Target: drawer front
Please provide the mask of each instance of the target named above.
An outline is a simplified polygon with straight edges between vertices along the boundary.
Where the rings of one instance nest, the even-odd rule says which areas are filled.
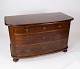
[[[68,38],[69,29],[65,29],[61,30],[52,32],[47,33],[49,32],[44,33],[40,34],[42,33],[38,34],[40,33],[36,34],[30,35],[23,35],[25,36],[21,35],[23,36],[19,35],[15,35],[15,41],[16,45],[20,45],[33,44],[45,42],[58,40],[66,38]]]
[[[61,39],[63,40],[53,41],[44,43],[33,45],[29,45],[16,47],[16,55],[14,56],[31,56],[41,54],[52,52],[55,52],[63,49],[67,47],[67,40],[69,39]]]
[[[70,22],[68,21],[64,21],[66,22],[60,22],[52,23],[42,24],[34,25],[20,26],[14,26],[14,34],[25,34],[28,33],[26,34],[34,33],[43,32],[55,30],[66,28],[69,28],[70,26]]]

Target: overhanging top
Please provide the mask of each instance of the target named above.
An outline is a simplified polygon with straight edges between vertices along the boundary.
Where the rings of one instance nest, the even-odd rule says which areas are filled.
[[[61,21],[69,20],[73,20],[73,17],[72,17],[60,12],[56,12],[58,13],[49,13],[35,14],[22,15],[12,16],[6,16],[5,19],[5,24],[9,26],[12,25],[12,26],[15,25],[13,26],[18,25],[24,25],[31,24],[44,23],[52,22]]]

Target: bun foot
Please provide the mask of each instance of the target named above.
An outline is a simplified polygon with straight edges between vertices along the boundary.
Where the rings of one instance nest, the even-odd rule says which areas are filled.
[[[63,52],[67,52],[67,49],[64,49]]]
[[[14,62],[16,62],[20,59],[13,59]]]

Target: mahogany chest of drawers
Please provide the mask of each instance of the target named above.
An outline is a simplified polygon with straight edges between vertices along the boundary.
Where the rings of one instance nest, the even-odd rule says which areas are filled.
[[[29,57],[37,55],[45,54],[54,52],[61,51],[66,52],[68,47],[68,40],[70,25],[72,19],[73,21],[73,18],[67,15],[60,12],[56,12],[58,13],[50,13],[34,14],[25,15],[11,16],[6,16],[5,19],[5,24],[8,26],[10,38],[10,46],[11,54],[13,58],[13,61],[17,62],[18,60],[18,59],[22,58]]]

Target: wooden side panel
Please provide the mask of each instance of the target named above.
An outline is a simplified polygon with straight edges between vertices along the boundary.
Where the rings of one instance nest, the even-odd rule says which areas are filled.
[[[10,45],[11,55],[15,55],[15,39],[14,32],[14,28],[12,26],[8,26],[9,33],[10,39]]]

